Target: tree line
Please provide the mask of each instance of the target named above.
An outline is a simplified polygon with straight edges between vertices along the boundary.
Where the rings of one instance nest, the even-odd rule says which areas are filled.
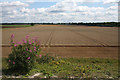
[[[32,25],[33,26],[37,24],[46,25],[84,25],[91,26],[95,26],[108,27],[120,27],[120,22],[106,22],[92,23],[85,23],[81,22],[79,23],[75,23],[71,22],[73,23],[1,23],[1,25]]]

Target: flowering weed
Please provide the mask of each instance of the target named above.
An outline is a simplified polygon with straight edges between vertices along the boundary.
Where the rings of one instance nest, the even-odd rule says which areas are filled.
[[[41,49],[40,51],[40,46],[39,42],[36,38],[33,40],[29,40],[29,35],[27,35],[25,41],[23,38],[22,42],[16,42],[15,44],[14,40],[14,36],[15,37],[13,33],[11,36],[11,46],[12,52],[9,56],[8,58],[9,66],[7,66],[11,69],[14,69],[16,71],[22,71],[27,72],[32,69],[32,68],[34,65],[36,61],[36,59],[41,58],[38,56],[35,55],[42,55],[40,53]]]

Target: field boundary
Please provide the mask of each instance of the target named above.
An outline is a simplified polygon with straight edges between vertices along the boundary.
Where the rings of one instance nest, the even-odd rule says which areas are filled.
[[[48,45],[41,44],[40,46],[43,47],[120,47],[120,46],[116,46],[106,45],[81,45],[77,44],[79,45],[73,44],[56,44],[52,45],[54,44]],[[11,47],[10,44],[2,44],[1,47]]]

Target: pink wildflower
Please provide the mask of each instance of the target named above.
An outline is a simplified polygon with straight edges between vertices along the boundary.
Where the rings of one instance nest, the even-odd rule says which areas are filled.
[[[15,64],[14,60],[13,63],[14,64]]]
[[[37,37],[35,37],[33,38],[31,39],[35,41],[37,40]]]
[[[11,42],[14,44],[16,42]]]
[[[26,49],[27,51],[29,50],[27,49]]]
[[[31,41],[32,40],[29,40],[29,44],[32,44]]]
[[[16,43],[14,46],[16,47]]]
[[[32,52],[32,50],[29,50],[29,52]]]
[[[11,62],[11,60],[8,61]]]
[[[12,34],[11,37],[12,40],[14,38],[14,34]]]
[[[31,42],[34,43],[34,41]]]
[[[40,57],[42,57],[41,53],[39,56]]]
[[[27,40],[29,37],[29,35],[27,35],[26,38]]]
[[[36,47],[33,48],[36,49]]]
[[[29,60],[30,58],[31,57],[26,58]]]
[[[30,41],[29,44],[32,44]]]
[[[32,40],[35,40],[35,38],[32,38]]]
[[[27,41],[24,41],[24,43],[27,43]]]
[[[23,39],[23,42],[26,43],[28,42]]]
[[[36,56],[38,56],[37,54]]]
[[[33,50],[36,51],[36,49]]]
[[[17,42],[17,44],[22,44],[22,42]]]

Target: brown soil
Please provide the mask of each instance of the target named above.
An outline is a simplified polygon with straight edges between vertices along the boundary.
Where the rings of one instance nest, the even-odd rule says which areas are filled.
[[[15,41],[19,41],[23,39],[27,35],[29,34],[32,37],[38,37],[39,40],[41,40],[41,44],[44,46],[53,46],[53,47],[42,48],[42,53],[49,53],[52,55],[56,55],[64,57],[92,57],[109,58],[118,58],[118,28],[108,27],[95,27],[89,26],[91,27],[85,26],[77,26],[59,25],[36,25],[32,27],[20,28],[14,28],[2,30],[2,45],[8,45],[10,41],[10,36],[11,34],[15,34]],[[9,56],[8,55],[10,52],[10,48],[8,47],[2,47],[3,53],[2,51],[3,57]],[[66,47],[64,46],[61,47],[61,46],[54,47],[54,44],[55,45],[67,45]],[[93,47],[88,47],[90,46],[95,46]],[[73,45],[72,46],[72,47],[69,46]],[[100,47],[100,46],[104,46],[102,47]],[[78,47],[73,47],[76,46]],[[107,47],[103,47],[105,46]]]

